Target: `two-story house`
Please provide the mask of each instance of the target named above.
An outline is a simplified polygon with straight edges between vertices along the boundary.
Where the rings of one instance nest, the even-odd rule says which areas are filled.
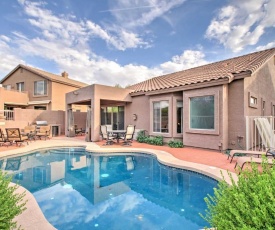
[[[25,65],[20,64],[16,67],[9,73],[0,81],[1,86],[0,89],[0,110],[8,109],[9,110],[13,110],[13,108],[21,108],[43,110],[65,110],[65,94],[83,87],[87,86],[87,84],[77,81],[73,80],[68,77],[68,73],[64,72],[60,75],[53,74],[48,72]],[[80,105],[79,108],[75,108],[75,110],[82,110]]]

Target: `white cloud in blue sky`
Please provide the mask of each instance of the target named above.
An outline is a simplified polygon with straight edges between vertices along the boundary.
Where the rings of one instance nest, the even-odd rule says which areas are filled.
[[[184,69],[262,49],[275,47],[275,19],[274,15],[275,7],[275,0],[247,0],[243,1],[233,0],[224,1],[216,0],[137,0],[133,1],[123,0],[111,1],[68,0],[50,1],[12,0],[8,1],[0,1],[0,59],[0,78],[2,78],[16,66],[20,63],[43,69],[50,72],[59,74],[65,70],[71,78],[91,84],[95,83],[111,85],[118,83],[123,86],[135,83],[156,76],[177,71]]]

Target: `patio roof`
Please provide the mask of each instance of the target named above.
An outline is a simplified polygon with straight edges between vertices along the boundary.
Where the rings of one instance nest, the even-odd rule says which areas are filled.
[[[249,76],[257,70],[269,59],[275,54],[275,48],[257,52],[221,61],[197,67],[173,73],[161,76],[155,77],[128,87],[128,89],[132,89],[134,90],[131,94],[143,93],[147,92],[167,89],[191,85],[197,84],[199,83],[216,82],[220,81],[223,85],[226,80],[228,84],[234,79],[235,75],[244,73],[243,77]]]

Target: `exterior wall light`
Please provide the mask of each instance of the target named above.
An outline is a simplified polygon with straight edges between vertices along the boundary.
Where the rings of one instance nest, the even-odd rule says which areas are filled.
[[[134,121],[137,120],[137,114],[133,114],[133,119]]]

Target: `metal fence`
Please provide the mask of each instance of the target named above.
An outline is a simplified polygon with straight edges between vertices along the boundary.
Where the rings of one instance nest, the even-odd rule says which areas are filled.
[[[275,117],[271,116],[247,116],[246,119],[246,150],[261,151],[265,151],[269,148],[275,148],[275,142],[274,125],[274,121]]]

